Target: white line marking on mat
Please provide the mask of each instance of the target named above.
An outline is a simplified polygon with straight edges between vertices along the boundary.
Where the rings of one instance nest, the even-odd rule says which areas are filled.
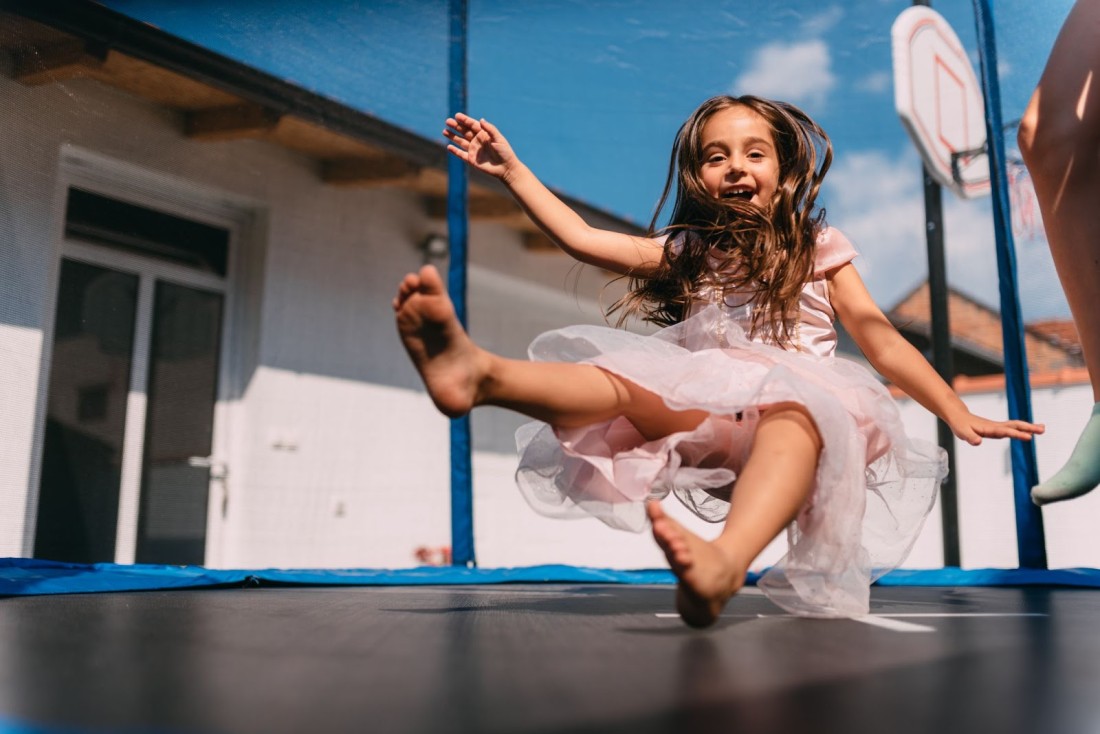
[[[910,633],[927,632],[934,632],[935,628],[930,626],[917,624],[881,616],[866,615],[866,616],[851,618],[855,621],[890,630],[900,632]]]
[[[996,618],[1045,617],[1049,615],[1038,613],[888,613],[884,614],[872,614],[848,619],[854,621],[893,631],[905,633],[923,633],[936,631],[934,627],[905,621],[900,618]],[[723,614],[720,618],[798,618],[798,615],[784,614],[767,614],[747,615]],[[679,619],[678,613],[655,613],[656,618],[669,619]]]
[[[1044,613],[969,613],[961,612],[959,613],[882,613],[872,616],[877,616],[897,618],[942,618],[965,617],[1045,617],[1050,616]]]

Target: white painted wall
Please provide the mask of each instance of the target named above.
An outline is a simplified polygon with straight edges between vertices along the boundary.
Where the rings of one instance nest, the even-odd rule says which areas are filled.
[[[961,559],[963,568],[1013,568],[1018,565],[1011,465],[1008,441],[987,440],[975,447],[956,441],[956,452]],[[1047,432],[1034,440],[1040,478],[1049,476],[1064,464],[1091,411],[1092,402],[1091,389],[1088,383],[1033,390],[1031,400],[1034,419],[1047,425]],[[1100,546],[1094,539],[1095,528],[1100,524],[1100,494],[1094,493],[1074,501],[1047,506],[1042,509],[1049,567],[1053,568],[1100,567]],[[997,392],[973,392],[962,396],[973,412],[996,419],[1008,418],[1007,397]],[[930,532],[940,533],[939,506],[920,541],[920,553],[914,552],[908,565],[912,567],[937,567],[943,560],[934,553],[939,540],[928,537]],[[935,441],[935,424],[920,407],[907,400],[901,402],[904,418],[912,433]]]
[[[1036,452],[1040,479],[1048,477],[1064,465],[1090,415],[1093,403],[1091,388],[1087,383],[1041,389],[1032,394],[1033,412],[1036,421],[1045,423],[1048,431],[1036,439]],[[1051,568],[1100,567],[1100,544],[1096,539],[1096,528],[1100,526],[1100,491],[1084,497],[1044,507],[1042,511],[1045,531],[1048,563]],[[1001,551],[996,565],[1014,566],[1017,562],[1014,533],[1004,527],[1014,525],[1013,513],[1005,513],[1008,518],[999,518],[998,543],[1012,547],[1012,551]],[[1003,449],[996,455],[990,455],[985,465],[979,465],[976,456],[974,464],[968,468],[976,474],[984,471],[992,475],[1000,468],[1005,484],[1010,484],[1008,450]],[[1007,414],[1007,405],[1004,396],[985,394],[979,399],[1000,407],[1002,416]],[[998,492],[986,498],[989,504],[1000,501],[1002,495]]]

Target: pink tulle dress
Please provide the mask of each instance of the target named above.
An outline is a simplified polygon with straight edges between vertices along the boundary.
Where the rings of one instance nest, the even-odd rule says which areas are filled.
[[[553,517],[595,516],[612,527],[639,532],[647,528],[644,501],[673,495],[697,516],[712,523],[724,520],[737,476],[747,458],[762,408],[781,402],[800,402],[812,416],[823,440],[813,491],[787,532],[789,551],[757,584],[777,605],[797,615],[831,617],[867,614],[871,581],[900,564],[911,549],[946,474],[946,455],[937,445],[907,437],[896,405],[881,383],[861,365],[835,356],[837,338],[825,274],[851,261],[857,254],[843,233],[827,227],[818,238],[813,279],[802,289],[796,335],[797,350],[785,350],[746,335],[752,317],[745,299],[703,286],[687,320],[647,336],[596,325],[573,326],[540,335],[529,348],[532,360],[592,363],[659,395],[673,410],[703,409],[712,415],[695,429],[647,442],[624,417],[576,429],[556,430],[543,423],[529,423],[516,432],[520,456],[516,482],[536,512]]]

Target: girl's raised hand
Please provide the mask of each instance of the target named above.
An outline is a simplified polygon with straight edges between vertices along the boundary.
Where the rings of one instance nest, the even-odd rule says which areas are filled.
[[[1041,434],[1045,431],[1045,426],[1018,420],[996,421],[981,417],[969,412],[957,419],[950,421],[949,425],[956,436],[972,445],[978,445],[982,442],[982,438],[1013,438],[1023,440],[1031,440],[1032,435]]]
[[[508,142],[496,127],[484,119],[477,120],[459,112],[454,118],[448,118],[443,134],[451,143],[447,149],[474,168],[490,175],[500,178],[505,178],[517,159]]]

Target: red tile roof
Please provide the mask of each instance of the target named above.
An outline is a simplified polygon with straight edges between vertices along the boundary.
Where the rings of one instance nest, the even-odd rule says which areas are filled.
[[[952,340],[955,347],[1003,363],[1003,347],[1002,326],[999,312],[953,289],[948,290],[948,317]],[[1071,320],[1045,320],[1025,325],[1025,346],[1027,353],[1029,371],[1034,378],[1044,374],[1068,369],[1073,370],[1084,367],[1079,337]],[[888,312],[888,316],[903,334],[907,331],[923,335],[930,334],[931,311],[929,285],[924,282]]]

